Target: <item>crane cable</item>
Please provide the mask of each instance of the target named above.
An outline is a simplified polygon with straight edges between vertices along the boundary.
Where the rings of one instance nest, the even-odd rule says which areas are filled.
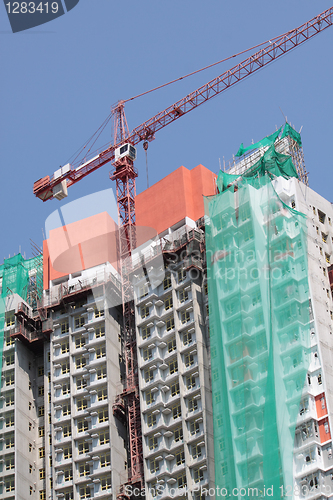
[[[149,90],[127,99],[123,101],[125,103],[133,100],[160,89],[198,73],[222,63],[234,58],[268,43],[272,43],[277,40],[289,34],[293,30],[290,30],[282,35],[272,38],[261,43],[253,46],[245,50],[239,52],[221,60],[185,75],[170,81],[154,88]],[[71,158],[77,153],[75,157],[72,161],[73,164],[77,158],[83,151],[94,137],[99,131],[99,133],[90,147],[87,151],[88,154],[95,143],[109,122],[112,116],[112,111],[104,121],[94,134],[90,137],[86,143],[73,154]],[[148,144],[145,149],[146,153],[146,160],[147,182],[147,187],[149,187],[148,174],[147,154]]]
[[[292,32],[294,30],[290,30],[282,35],[272,38],[261,43],[244,50],[233,55],[211,64],[200,69],[183,76],[175,79],[159,86],[127,99],[123,101],[125,103],[133,100],[137,98],[145,95],[159,89],[186,78],[200,72],[227,61],[245,53],[256,48],[260,47],[265,44],[278,40]]]

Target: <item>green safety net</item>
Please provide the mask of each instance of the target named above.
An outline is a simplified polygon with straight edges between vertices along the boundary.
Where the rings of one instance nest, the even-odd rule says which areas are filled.
[[[268,162],[266,171],[264,162],[255,175],[246,175],[220,194],[204,199],[207,218],[206,242],[209,304],[215,460],[215,487],[222,489],[223,494],[237,498],[245,498],[270,496],[280,499],[281,487],[293,486],[293,452],[296,421],[309,362],[309,299],[307,253],[307,232],[305,216],[285,205],[276,194],[271,181],[272,175]],[[238,487],[239,496],[230,493]]]
[[[276,152],[274,145],[271,145],[261,158],[250,168],[246,172],[242,174],[242,177],[249,180],[253,185],[258,184],[262,185],[263,181],[263,176],[266,176],[268,180],[280,176],[286,178],[294,177],[298,178],[296,170],[290,156]],[[217,180],[217,186],[220,192],[226,189],[230,183],[241,177],[240,175],[229,174],[220,170]],[[260,183],[257,182],[260,177]]]
[[[260,147],[272,146],[277,139],[281,132],[283,127],[283,131],[280,138],[281,139],[284,137],[288,136],[298,143],[299,147],[302,147],[301,137],[299,133],[291,127],[291,125],[286,121],[285,125],[280,127],[277,131],[261,140],[249,146],[244,148],[243,143],[241,145],[238,151],[235,156],[239,157],[243,155],[247,152],[252,150],[262,148]]]
[[[27,260],[25,260],[21,254],[15,256],[4,260],[4,262],[0,267],[0,279],[1,283],[0,290],[0,375],[2,371],[2,358],[4,339],[4,329],[6,317],[6,300],[8,296],[14,293],[18,294],[23,300],[30,302],[30,298],[29,294],[30,288],[32,285],[39,297],[42,297],[42,256],[38,256]],[[29,271],[35,270],[33,278],[29,278]],[[34,303],[30,303],[33,307]]]

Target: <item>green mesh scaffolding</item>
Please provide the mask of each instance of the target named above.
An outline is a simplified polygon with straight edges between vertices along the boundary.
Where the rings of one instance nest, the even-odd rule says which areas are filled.
[[[14,293],[18,294],[23,300],[27,301],[33,308],[37,306],[36,301],[36,297],[42,297],[42,255],[26,260],[19,254],[15,256],[4,260],[4,262],[0,267],[0,280],[1,284],[0,289],[0,375],[2,371],[2,358],[4,339],[4,329],[6,318],[6,298],[10,295]],[[31,292],[33,287],[34,293]]]
[[[245,177],[235,176],[220,184],[220,194],[205,199],[207,220],[206,241],[210,326],[216,487],[221,489],[223,495],[243,498],[266,497],[281,498],[281,487],[293,486],[293,452],[296,421],[309,362],[309,301],[307,251],[307,229],[305,216],[285,205],[275,192],[271,180],[276,175],[288,176],[282,169],[279,173],[278,156],[272,171],[272,149],[267,164],[263,158]]]

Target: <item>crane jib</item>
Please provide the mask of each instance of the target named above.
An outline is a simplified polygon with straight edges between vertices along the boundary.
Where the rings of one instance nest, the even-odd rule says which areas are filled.
[[[301,26],[282,35],[266,46],[225,72],[181,99],[134,129],[130,134],[125,136],[122,141],[100,153],[100,154],[71,170],[60,177],[51,179],[47,176],[35,182],[33,191],[35,195],[44,201],[53,198],[53,188],[66,179],[68,186],[72,185],[107,163],[114,160],[114,150],[127,142],[134,145],[142,141],[150,141],[154,139],[155,133],[205,102],[216,96],[247,77],[324,30],[333,24],[333,6]]]

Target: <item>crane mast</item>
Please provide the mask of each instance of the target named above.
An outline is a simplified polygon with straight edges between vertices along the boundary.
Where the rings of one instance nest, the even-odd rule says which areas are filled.
[[[124,401],[126,410],[129,439],[130,462],[128,483],[142,488],[144,484],[140,405],[139,400],[138,372],[135,329],[133,295],[128,270],[132,250],[136,243],[135,220],[135,180],[138,174],[134,166],[133,160],[128,156],[116,159],[115,154],[117,149],[127,143],[135,146],[142,141],[152,141],[157,131],[251,75],[327,28],[333,24],[333,6],[301,26],[282,35],[243,61],[194,91],[129,132],[124,110],[124,101],[120,101],[112,110],[114,122],[114,143],[99,154],[81,164],[65,165],[52,176],[45,176],[34,183],[34,194],[43,201],[56,197],[60,199],[67,194],[67,187],[71,186],[110,161],[114,168],[109,178],[116,181],[119,231],[118,254],[121,264],[122,284],[124,347],[127,380],[125,390],[118,398],[114,407]],[[123,490],[120,496],[126,497]]]

